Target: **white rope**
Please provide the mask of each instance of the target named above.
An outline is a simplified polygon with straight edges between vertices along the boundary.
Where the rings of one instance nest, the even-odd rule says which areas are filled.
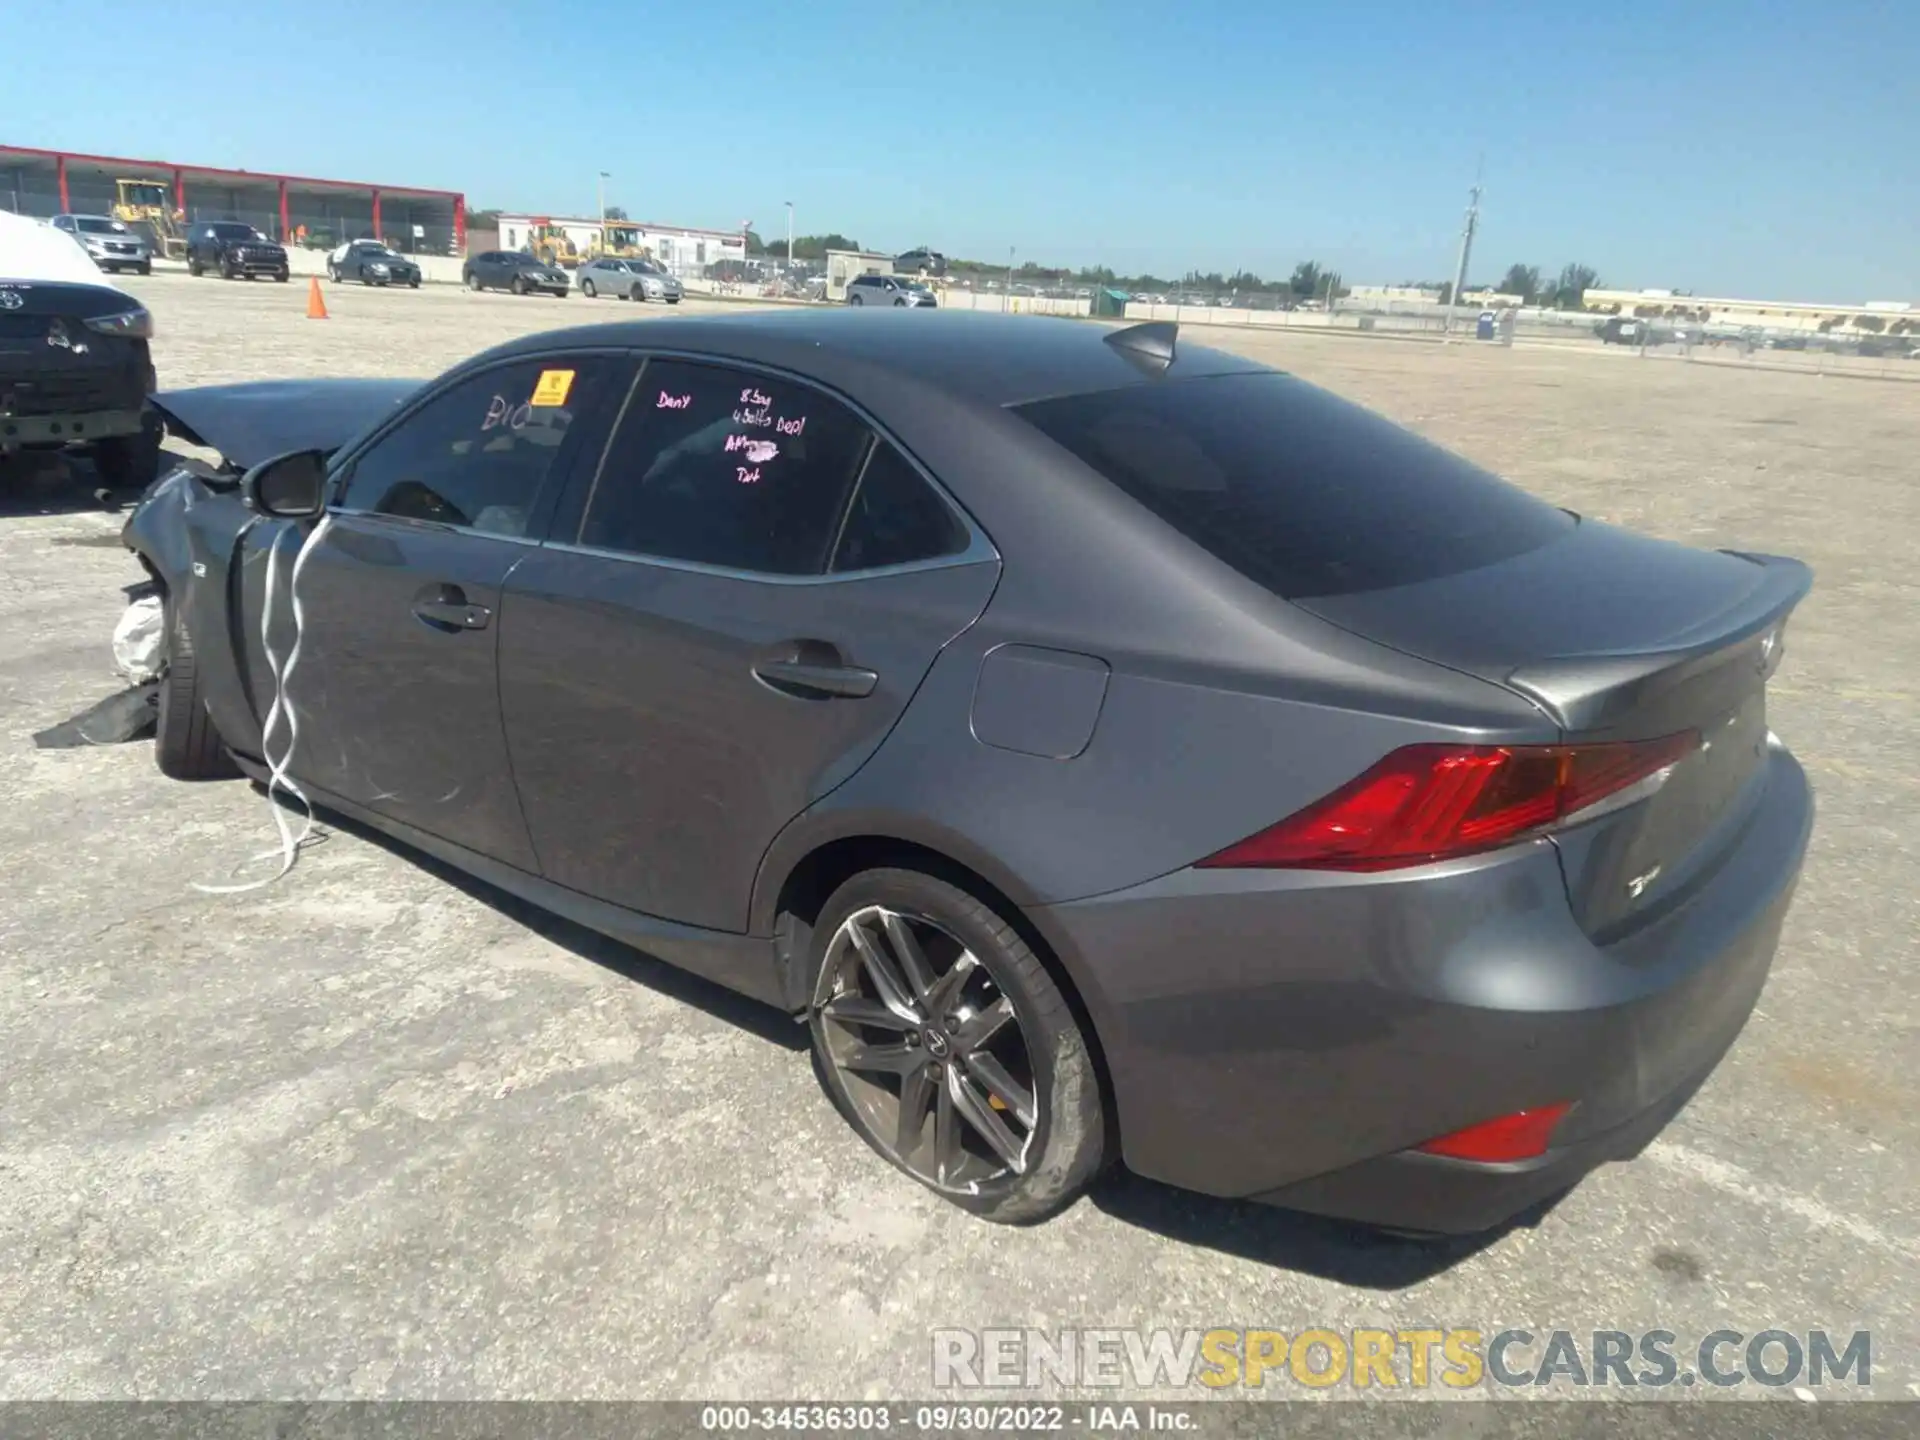
[[[240,894],[275,884],[293,870],[303,849],[326,841],[327,832],[315,830],[312,803],[289,772],[298,742],[297,716],[287,688],[299,658],[304,628],[304,614],[298,588],[303,566],[331,524],[331,514],[325,515],[301,545],[290,574],[289,593],[295,636],[283,667],[274,650],[271,631],[282,539],[293,527],[278,532],[269,546],[261,620],[261,640],[274,685],[273,700],[262,728],[261,749],[269,768],[266,793],[280,841],[278,847],[247,857],[229,873],[237,873],[250,866],[278,860],[277,872],[260,880],[230,885],[210,885],[194,882],[193,888],[207,894]],[[297,831],[289,822],[284,807],[275,801],[275,791],[283,792],[298,802],[302,811]],[[287,736],[286,749],[276,760],[271,742],[284,713]]]

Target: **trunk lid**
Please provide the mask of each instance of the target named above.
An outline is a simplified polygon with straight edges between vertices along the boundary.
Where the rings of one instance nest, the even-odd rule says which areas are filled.
[[[1298,598],[1292,603],[1356,634],[1512,689],[1538,705],[1570,741],[1632,741],[1695,730],[1704,741],[1651,796],[1557,835],[1574,912],[1588,933],[1602,940],[1676,903],[1708,876],[1737,840],[1745,815],[1757,800],[1766,751],[1765,682],[1781,662],[1784,622],[1812,584],[1807,566],[1789,558],[1699,550],[1584,520],[1556,541],[1498,563],[1415,584],[1354,594]]]

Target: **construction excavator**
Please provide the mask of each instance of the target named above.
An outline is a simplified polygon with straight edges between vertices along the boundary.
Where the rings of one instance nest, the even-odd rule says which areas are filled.
[[[156,252],[174,260],[185,259],[187,242],[183,229],[184,213],[174,207],[168,187],[160,182],[123,178],[116,180],[116,200],[112,210],[113,218],[143,229],[151,234]]]

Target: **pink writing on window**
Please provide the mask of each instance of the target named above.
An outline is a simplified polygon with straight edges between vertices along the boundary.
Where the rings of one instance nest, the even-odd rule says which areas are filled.
[[[775,443],[743,435],[729,435],[724,443],[724,450],[729,453],[740,451],[744,451],[748,460],[756,465],[777,457],[779,450]]]
[[[736,423],[761,427],[773,424],[773,418],[763,409],[744,409],[734,411],[732,417]]]
[[[747,407],[764,409],[771,406],[771,398],[750,387],[741,392],[739,400],[742,405]]]
[[[656,408],[664,409],[683,410],[690,407],[692,398],[690,393],[685,395],[673,396],[661,391],[659,395]]]
[[[776,428],[780,433],[792,436],[798,436],[803,433],[807,418],[803,416],[792,419],[781,418],[776,421]]]
[[[750,484],[758,482],[761,477],[761,472],[759,468],[736,467],[737,482],[744,484]]]

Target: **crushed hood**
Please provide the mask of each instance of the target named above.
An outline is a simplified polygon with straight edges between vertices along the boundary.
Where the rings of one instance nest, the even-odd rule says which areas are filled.
[[[277,455],[303,450],[334,451],[380,421],[425,382],[417,379],[344,378],[253,382],[160,392],[149,401],[165,417],[169,430],[190,443],[216,450],[231,464],[245,469]]]

